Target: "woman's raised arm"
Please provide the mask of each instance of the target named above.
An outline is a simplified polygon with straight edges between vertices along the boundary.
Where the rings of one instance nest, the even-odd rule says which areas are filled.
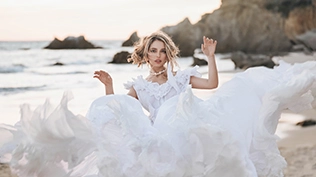
[[[192,88],[205,89],[213,89],[218,87],[218,74],[215,59],[215,52],[217,41],[212,39],[206,38],[204,35],[203,40],[203,44],[201,44],[201,49],[208,59],[208,77],[207,79],[203,78],[199,78],[194,76],[191,76],[191,78],[190,82],[192,86]]]

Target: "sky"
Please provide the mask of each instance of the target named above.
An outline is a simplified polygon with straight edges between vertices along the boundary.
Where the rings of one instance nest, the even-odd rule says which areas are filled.
[[[206,13],[210,13],[221,6],[221,0],[0,0],[0,41],[17,41],[40,40],[51,40],[55,37],[62,39],[68,36],[75,36],[84,35],[87,40],[126,40],[135,30],[141,36],[147,35],[165,26],[171,25],[175,25],[187,17],[193,24],[200,20],[201,16]]]

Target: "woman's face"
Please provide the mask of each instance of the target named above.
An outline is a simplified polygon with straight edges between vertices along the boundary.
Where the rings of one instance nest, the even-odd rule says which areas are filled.
[[[167,61],[167,56],[165,46],[163,42],[158,40],[155,40],[151,45],[148,52],[148,57],[149,61],[148,61],[151,67],[153,68],[157,67],[158,68],[163,66]]]

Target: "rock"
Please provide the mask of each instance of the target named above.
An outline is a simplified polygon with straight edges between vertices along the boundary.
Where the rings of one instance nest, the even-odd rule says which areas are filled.
[[[294,9],[307,7],[313,5],[313,0],[265,0],[264,4],[265,8],[271,11],[276,13],[280,13],[284,18],[288,18],[291,11],[295,10]]]
[[[303,44],[296,44],[298,45],[293,45],[292,50],[290,51],[295,52],[302,52],[306,55],[313,55],[313,51],[309,48],[307,47]]]
[[[168,26],[160,29],[170,35],[174,41],[179,47],[181,52],[181,56],[192,56],[195,49],[200,47],[203,35],[216,39],[218,42],[216,51],[219,53],[228,53],[236,51],[243,51],[246,53],[277,53],[291,50],[292,44],[284,32],[283,24],[285,20],[280,14],[274,13],[264,8],[264,1],[260,0],[243,1],[241,0],[224,0],[220,8],[211,13],[203,15],[201,20],[193,26],[187,18],[175,26]]]
[[[169,35],[177,46],[179,47],[180,51],[180,56],[182,57],[186,57],[191,56],[194,54],[194,50],[201,44],[201,39],[199,38],[203,35],[202,34],[198,28],[192,25],[188,18],[185,18],[183,21],[174,26],[167,26],[162,28],[161,30]]]
[[[52,66],[63,66],[64,64],[60,62],[57,62],[51,65]]]
[[[194,56],[193,57],[193,64],[190,65],[193,66],[197,66],[195,65],[201,66],[208,65],[208,62],[206,60],[198,58]]]
[[[316,28],[310,31],[308,31],[303,34],[299,35],[296,38],[298,42],[306,46],[307,48],[311,50],[316,51]],[[316,21],[316,18],[315,19]]]
[[[307,120],[305,120],[297,123],[296,125],[298,125],[304,127],[316,125],[316,121],[311,119]]]
[[[285,33],[292,41],[296,42],[296,38],[297,36],[302,34],[313,29],[316,29],[316,0],[313,0],[314,3],[307,6],[298,7],[289,12],[289,14],[288,18],[286,18],[284,26],[285,30],[284,28]],[[307,0],[303,1],[300,2],[309,2],[311,3],[311,0],[307,1]]]
[[[201,30],[204,35],[214,38],[218,41],[216,52],[221,53],[226,53],[238,51],[242,51],[246,53],[268,54],[288,51],[291,49],[292,45],[290,41],[284,32],[283,25],[285,19],[279,14],[273,13],[267,10],[259,4],[242,1],[233,1],[229,3],[223,3],[222,6],[211,14],[205,14],[202,18],[196,25],[200,25]]]
[[[229,53],[238,51],[242,51],[246,53],[257,54],[277,55],[281,53],[292,51],[293,45],[297,44],[296,37],[316,27],[316,0],[229,0],[222,0],[222,4],[220,8],[211,13],[204,14],[201,19],[195,24],[191,24],[188,18],[173,26],[167,26],[160,29],[172,37],[176,45],[178,45],[180,50],[180,56],[184,57],[193,55],[195,49],[200,48],[202,41],[202,37],[205,36],[216,39],[218,42],[216,51],[219,53]]]
[[[84,36],[74,37],[71,36],[66,38],[62,41],[56,38],[47,46],[46,45],[45,49],[99,49],[103,47],[99,47],[95,46],[84,38]]]
[[[137,33],[138,32],[134,32],[130,37],[129,39],[124,42],[123,42],[122,46],[133,46],[135,42],[136,42],[140,39]]]
[[[20,48],[20,50],[30,50],[30,48]]]
[[[272,57],[263,55],[249,55],[244,53],[240,51],[236,52],[233,52],[231,56],[231,60],[233,61],[235,65],[235,69],[239,68],[244,70],[249,68],[251,67],[264,66],[269,68],[273,68],[275,65],[275,64],[272,60],[271,61]]]
[[[48,49],[62,49],[64,46],[63,42],[60,40],[56,38],[47,46],[43,48]]]
[[[127,63],[128,63],[127,58],[132,54],[126,51],[121,51],[123,52],[116,53],[114,56],[112,61],[108,63],[122,64]]]

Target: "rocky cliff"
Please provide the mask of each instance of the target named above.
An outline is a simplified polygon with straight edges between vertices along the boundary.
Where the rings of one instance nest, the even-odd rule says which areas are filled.
[[[278,53],[291,51],[292,47],[297,43],[296,37],[299,35],[316,28],[316,0],[222,0],[222,4],[220,8],[211,13],[205,14],[196,24],[192,24],[187,18],[178,24],[164,27],[161,30],[172,36],[173,40],[179,47],[181,51],[181,56],[192,56],[195,49],[200,47],[203,35],[216,39],[218,41],[217,50],[218,53],[225,53],[239,51],[256,54],[266,54],[273,55]]]

